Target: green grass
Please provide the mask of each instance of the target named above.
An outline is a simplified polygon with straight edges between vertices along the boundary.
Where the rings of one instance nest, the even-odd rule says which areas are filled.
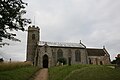
[[[31,67],[24,67],[17,69],[13,70],[5,71],[0,72],[0,80],[28,80],[31,76],[32,74],[36,72],[37,68],[35,67],[29,66]]]
[[[39,68],[38,67],[34,67],[30,65],[27,64],[29,63],[11,63],[13,64],[9,63],[11,64],[2,64],[4,65],[1,66],[0,67],[1,68],[0,71],[0,80],[28,80]],[[2,66],[5,65],[4,66],[4,67]],[[1,69],[3,68],[3,70]],[[8,66],[5,66],[6,65]]]
[[[15,69],[23,67],[29,66],[33,65],[29,62],[13,62],[11,63],[0,63],[0,71],[3,71]]]
[[[49,68],[49,80],[62,80],[70,73],[74,70],[84,68],[82,67],[87,67],[87,65],[79,65],[81,66],[77,65],[74,65],[70,66],[62,66]]]
[[[49,69],[49,80],[120,80],[120,69],[113,69],[109,67],[105,66],[95,65],[74,65],[70,66],[56,67],[54,67]]]

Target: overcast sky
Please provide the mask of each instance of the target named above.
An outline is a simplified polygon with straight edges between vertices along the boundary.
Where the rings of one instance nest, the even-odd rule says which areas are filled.
[[[104,44],[110,54],[112,60],[119,52],[120,54],[120,0],[26,0],[24,1],[28,3],[28,6],[26,7],[27,13],[25,16],[26,17],[32,19],[33,23],[34,24],[40,27],[41,30],[40,37],[42,41],[63,42],[68,42],[79,43],[80,39],[87,47],[90,47],[103,48]],[[1,48],[0,49],[0,56],[4,57],[5,59],[9,60],[9,58],[12,58],[12,60],[20,60],[24,61],[26,58],[26,50],[27,32],[22,32],[20,31],[15,33],[17,33],[17,38],[21,39],[22,42],[15,42],[7,40],[4,40],[4,42],[9,42],[10,44],[9,46],[5,46]]]

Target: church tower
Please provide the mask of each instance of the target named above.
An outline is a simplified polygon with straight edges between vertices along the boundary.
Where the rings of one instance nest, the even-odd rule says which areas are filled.
[[[29,26],[28,29],[27,42],[27,50],[26,61],[30,61],[33,62],[34,60],[35,53],[38,41],[39,41],[39,29],[40,31],[39,27],[31,26]]]

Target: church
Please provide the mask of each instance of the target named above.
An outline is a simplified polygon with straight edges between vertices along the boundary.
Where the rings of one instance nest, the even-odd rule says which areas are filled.
[[[38,66],[42,68],[48,68],[52,66],[56,66],[59,61],[60,58],[64,58],[66,60],[66,64],[94,64],[99,65],[110,64],[110,56],[106,49],[105,48],[104,46],[102,49],[94,48],[87,48],[81,41],[78,43],[73,43],[57,42],[52,42],[40,41],[40,31],[39,27],[33,26],[29,26],[28,29],[27,42],[27,46],[26,61],[30,61],[32,62],[34,66]]]

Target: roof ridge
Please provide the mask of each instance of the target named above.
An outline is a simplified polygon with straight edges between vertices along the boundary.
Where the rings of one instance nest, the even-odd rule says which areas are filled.
[[[69,43],[73,44],[71,43],[75,44],[79,44],[81,43],[77,43],[73,42],[75,43],[71,42],[54,42],[50,41],[52,42],[48,41],[40,41],[38,42],[43,42],[54,43]]]
[[[85,48],[88,49],[99,49],[103,50],[103,48]]]
[[[68,47],[79,47],[84,48],[86,47],[79,43],[73,43],[61,42],[52,42],[44,41],[40,41],[39,40],[38,45],[42,45],[46,44],[50,46],[55,46]]]

